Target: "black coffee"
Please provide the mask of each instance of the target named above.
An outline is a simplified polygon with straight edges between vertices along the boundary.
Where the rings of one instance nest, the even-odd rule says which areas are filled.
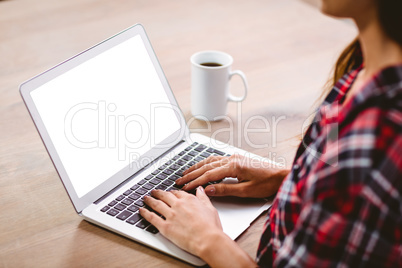
[[[212,62],[205,62],[207,63],[202,63],[199,65],[210,67],[219,67],[224,65],[218,63]]]

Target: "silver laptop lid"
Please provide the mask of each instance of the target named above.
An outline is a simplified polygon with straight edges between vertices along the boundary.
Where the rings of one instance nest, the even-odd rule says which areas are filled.
[[[144,30],[142,26],[138,24],[102,42],[22,84],[20,88],[20,92],[57,171],[77,212],[81,212],[85,208],[182,140],[189,134],[185,121]]]

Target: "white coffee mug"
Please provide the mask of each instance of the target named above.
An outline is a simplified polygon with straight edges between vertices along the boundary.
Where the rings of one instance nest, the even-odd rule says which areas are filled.
[[[226,53],[218,51],[204,51],[193,54],[191,58],[192,69],[191,104],[191,111],[193,116],[198,119],[211,121],[222,120],[227,113],[227,101],[240,102],[246,98],[248,87],[246,77],[242,71],[236,70],[231,72],[231,66],[233,62],[233,58]],[[243,97],[236,97],[230,94],[229,89],[229,82],[232,76],[239,75],[242,79],[245,88]]]

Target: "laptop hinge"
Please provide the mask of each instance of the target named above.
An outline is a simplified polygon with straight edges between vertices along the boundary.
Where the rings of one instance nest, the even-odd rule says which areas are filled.
[[[123,185],[125,184],[132,179],[138,174],[152,165],[164,156],[169,153],[178,146],[184,142],[186,141],[182,140],[181,140],[173,146],[168,150],[143,167],[136,172],[121,183],[112,189],[104,195],[95,201],[94,204],[98,204],[106,198],[113,193]]]

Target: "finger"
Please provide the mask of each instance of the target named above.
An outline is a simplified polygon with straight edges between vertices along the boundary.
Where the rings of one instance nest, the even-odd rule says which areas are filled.
[[[196,194],[197,198],[199,198],[199,199],[203,204],[208,206],[212,206],[212,204],[209,198],[206,194],[203,187],[201,186],[200,185],[197,189]]]
[[[188,193],[184,191],[178,190],[173,190],[169,192],[171,193],[178,198],[184,198],[189,196],[193,196],[193,195]]]
[[[199,162],[192,166],[188,169],[183,172],[183,175],[185,175],[201,167],[206,164],[217,161],[222,160],[220,159],[225,158],[222,156],[211,156]]]
[[[164,216],[166,218],[170,216],[171,215],[170,208],[167,204],[150,196],[144,196],[143,200],[150,208]]]
[[[152,190],[151,193],[151,195],[157,199],[161,200],[162,201],[167,204],[167,205],[171,207],[173,203],[174,203],[177,198],[170,191]]]
[[[230,184],[221,183],[207,186],[204,191],[209,196],[230,196],[245,197],[246,195],[247,189],[250,183],[251,182],[246,182],[242,183]]]
[[[223,161],[219,160],[220,161],[216,161],[206,164],[205,164],[199,168],[185,175],[177,180],[176,179],[176,184],[181,185],[189,182],[199,177],[205,173],[209,170],[211,170],[226,164],[228,162],[224,160]]]
[[[153,212],[151,212],[145,208],[139,208],[140,215],[146,220],[153,225],[160,231],[162,232],[163,226],[165,225],[165,221],[160,217]]]
[[[188,191],[194,189],[198,186],[204,185],[205,184],[211,181],[216,181],[222,179],[226,177],[232,177],[232,171],[229,167],[228,165],[224,165],[224,166],[206,171],[206,172],[196,179],[190,182],[183,187],[182,190]]]

